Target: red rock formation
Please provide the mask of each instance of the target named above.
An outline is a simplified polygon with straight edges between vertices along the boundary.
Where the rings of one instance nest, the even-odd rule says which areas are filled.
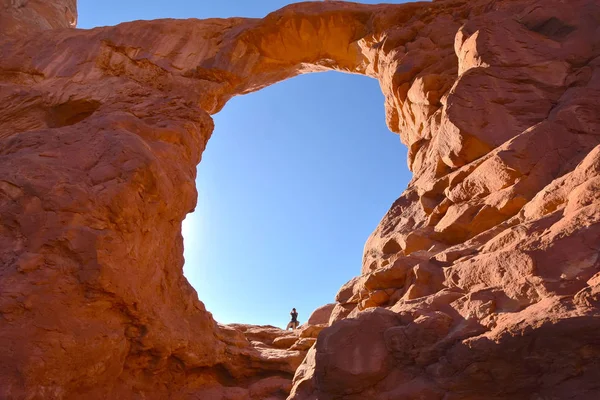
[[[328,304],[320,307],[313,311],[308,320],[306,324],[312,325],[327,324],[331,316],[332,312],[336,305],[332,303],[333,304]]]
[[[362,273],[339,291],[330,321],[296,373],[290,399],[592,399],[600,397],[599,337],[600,267],[600,121],[597,103],[600,93],[600,6],[596,0],[448,0],[425,3],[369,6],[343,2],[293,4],[262,19],[141,21],[87,31],[68,29],[77,14],[72,0],[7,2],[0,16],[0,218],[0,316],[0,397],[12,399],[141,398],[264,399],[285,397],[291,375],[302,354],[276,348],[283,341],[261,329],[216,325],[183,276],[181,221],[195,207],[195,168],[212,130],[211,116],[232,96],[247,93],[301,73],[332,69],[378,78],[386,99],[387,124],[409,148],[408,163],[415,176],[406,191],[393,205],[365,246]],[[314,340],[308,331],[293,345],[303,349]]]
[[[25,36],[32,33],[50,29],[75,27],[77,22],[77,5],[76,0],[54,0],[50,1],[42,0],[3,0],[2,8],[0,14],[0,29],[2,34]]]

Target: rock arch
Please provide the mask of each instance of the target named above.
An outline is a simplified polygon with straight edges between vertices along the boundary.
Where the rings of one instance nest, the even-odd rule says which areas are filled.
[[[600,9],[594,0],[551,1],[539,8],[536,1],[450,1],[371,6],[342,2],[293,4],[262,19],[141,21],[87,31],[66,29],[76,13],[72,0],[48,2],[31,1],[19,9],[6,6],[1,18],[0,96],[6,106],[0,110],[1,315],[5,322],[0,329],[0,394],[7,398],[147,397],[263,398],[255,385],[257,377],[290,375],[285,359],[252,348],[239,331],[217,326],[182,275],[181,221],[195,206],[194,172],[212,130],[211,116],[229,99],[301,73],[331,69],[377,77],[386,97],[387,124],[407,144],[414,180],[382,220],[366,245],[362,275],[341,288],[329,327],[298,370],[290,399],[307,399],[322,396],[352,398],[512,398],[560,395],[576,384],[582,396],[597,395],[598,313],[598,147],[599,118],[594,111],[600,87],[598,25]],[[347,348],[360,349],[360,356],[346,359]],[[515,369],[508,356],[519,358],[525,367]],[[529,365],[524,353],[542,362]]]

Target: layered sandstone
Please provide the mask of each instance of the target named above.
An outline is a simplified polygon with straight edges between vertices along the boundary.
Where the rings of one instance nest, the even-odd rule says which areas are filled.
[[[597,103],[600,96],[600,6],[596,0],[448,0],[398,5],[364,5],[345,2],[296,3],[260,19],[167,20],[136,22],[84,31],[69,28],[77,18],[74,1],[5,1],[0,16],[0,206],[0,344],[0,398],[57,399],[96,398],[252,399],[285,398],[293,371],[297,370],[289,399],[591,399],[600,397],[599,336],[600,273],[600,120]],[[366,244],[361,275],[342,287],[329,314],[329,325],[307,326],[296,338],[264,328],[218,325],[183,276],[181,221],[196,205],[195,170],[213,128],[211,116],[231,98],[299,74],[330,69],[378,78],[386,100],[387,124],[409,148],[408,164],[415,175],[408,188],[392,206]],[[305,349],[311,347],[297,371]]]

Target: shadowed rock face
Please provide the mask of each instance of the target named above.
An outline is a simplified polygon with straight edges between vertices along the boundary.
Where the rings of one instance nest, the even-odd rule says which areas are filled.
[[[600,317],[600,201],[600,7],[596,0],[479,0],[368,6],[344,2],[295,3],[262,19],[165,20],[130,23],[87,31],[67,29],[76,17],[75,1],[5,1],[0,18],[0,295],[0,397],[12,399],[144,398],[149,399],[282,399],[288,395],[292,373],[297,369],[289,399],[471,399],[592,399],[600,397]],[[408,188],[392,206],[366,244],[361,275],[343,286],[329,315],[330,327],[308,326],[295,338],[269,328],[217,325],[183,276],[181,221],[196,205],[195,170],[214,126],[210,117],[233,96],[247,93],[299,74],[331,69],[378,78],[386,100],[387,124],[409,148],[408,164],[415,175]],[[320,330],[317,342],[297,365]]]

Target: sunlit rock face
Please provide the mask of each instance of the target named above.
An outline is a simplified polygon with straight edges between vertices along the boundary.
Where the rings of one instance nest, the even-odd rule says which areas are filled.
[[[600,315],[600,198],[600,6],[596,0],[479,0],[368,6],[345,2],[296,3],[261,19],[168,20],[136,22],[85,31],[69,29],[77,15],[74,0],[5,0],[0,15],[0,223],[0,397],[10,399],[285,399],[457,399],[600,399]],[[330,324],[309,325],[294,334],[263,327],[217,325],[183,276],[181,221],[196,205],[195,170],[213,128],[211,116],[233,96],[247,93],[299,74],[330,69],[378,78],[384,95],[388,125],[409,149],[408,163],[415,176],[366,243],[361,274],[343,287],[326,313]]]

